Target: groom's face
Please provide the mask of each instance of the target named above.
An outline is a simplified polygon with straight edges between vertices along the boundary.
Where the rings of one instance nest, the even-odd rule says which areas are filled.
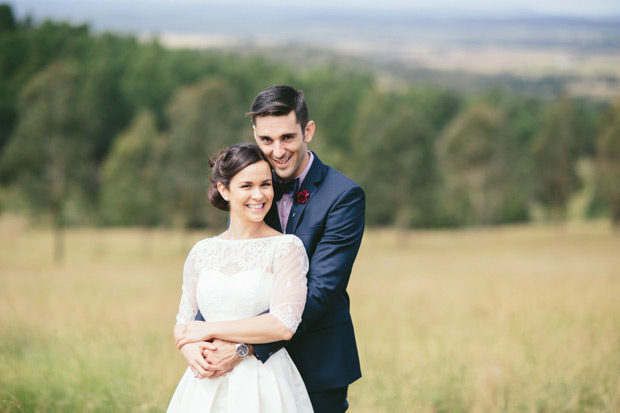
[[[310,121],[303,132],[301,126],[297,121],[295,112],[291,111],[288,115],[257,117],[254,123],[254,134],[257,144],[267,157],[271,166],[280,179],[287,181],[293,179],[303,172],[309,161],[309,156],[307,152],[307,145],[311,140],[314,133],[314,122]]]

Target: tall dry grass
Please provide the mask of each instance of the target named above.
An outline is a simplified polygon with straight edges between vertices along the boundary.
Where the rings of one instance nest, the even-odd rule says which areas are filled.
[[[612,236],[603,222],[558,228],[529,226],[472,231],[415,232],[367,231],[350,284],[352,309],[365,377],[349,387],[352,412],[620,412],[620,237]],[[120,230],[72,230],[67,233],[67,258],[63,265],[54,265],[51,232],[32,229],[19,219],[0,218],[0,412],[90,411],[95,412],[163,412],[185,367],[172,342],[171,331],[178,305],[182,262],[194,241],[213,234],[196,232]]]

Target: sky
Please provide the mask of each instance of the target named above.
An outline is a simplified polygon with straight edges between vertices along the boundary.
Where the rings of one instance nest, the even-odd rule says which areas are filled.
[[[289,6],[296,3],[331,8],[350,8],[383,9],[424,10],[459,10],[504,12],[521,11],[526,11],[557,14],[567,13],[581,15],[604,15],[608,13],[620,13],[620,1],[616,0],[480,0],[353,0],[314,0],[299,2],[283,0],[263,0],[260,4],[267,4]],[[257,4],[253,0],[230,0],[228,4],[234,3],[239,4]],[[196,2],[193,0],[183,0],[187,2]],[[147,0],[132,0],[136,1],[149,1]]]
[[[289,7],[318,7],[330,9],[342,9],[357,10],[361,9],[376,10],[409,10],[425,12],[443,12],[447,13],[458,12],[509,15],[516,13],[536,13],[568,16],[595,17],[620,16],[620,0],[435,0],[431,1],[425,0],[307,0],[303,1],[285,0],[261,0],[259,4],[254,0],[230,0],[226,1],[210,0],[9,0],[8,3],[14,5],[20,10],[28,10],[37,14],[38,9],[45,10],[52,2],[56,14],[70,13],[76,5],[95,4],[118,4],[118,8],[144,5],[147,6],[156,3],[180,5],[184,4],[199,5],[225,5],[252,6],[263,5]]]

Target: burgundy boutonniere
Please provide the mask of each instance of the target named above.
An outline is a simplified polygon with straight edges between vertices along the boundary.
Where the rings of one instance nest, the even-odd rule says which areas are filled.
[[[298,192],[297,193],[295,197],[296,202],[300,204],[304,204],[308,201],[309,195],[308,191],[306,190],[302,190]]]

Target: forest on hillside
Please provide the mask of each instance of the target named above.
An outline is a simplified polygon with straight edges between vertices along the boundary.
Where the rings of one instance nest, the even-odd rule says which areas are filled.
[[[206,204],[205,193],[209,171],[207,159],[229,144],[252,139],[250,119],[245,115],[255,94],[272,84],[291,84],[305,92],[312,118],[318,125],[311,147],[321,159],[359,182],[367,193],[367,225],[409,228],[484,226],[535,220],[564,221],[571,210],[582,218],[607,217],[617,225],[620,219],[620,101],[578,99],[562,91],[553,97],[521,92],[495,85],[472,92],[416,82],[387,88],[369,67],[329,61],[303,69],[260,54],[236,54],[218,50],[169,49],[156,40],[142,41],[131,35],[93,32],[88,26],[52,21],[36,22],[16,19],[10,5],[0,5],[0,212],[27,214],[37,221],[53,223],[58,229],[66,226],[221,227],[227,218]]]

